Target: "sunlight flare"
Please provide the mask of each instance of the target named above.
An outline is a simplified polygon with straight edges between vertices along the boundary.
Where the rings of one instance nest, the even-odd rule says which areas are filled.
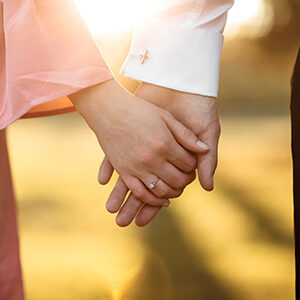
[[[140,22],[155,13],[159,7],[159,0],[152,0],[150,1],[142,0],[74,0],[78,8],[86,22],[91,32],[95,34],[106,34],[119,32],[130,29],[137,25]]]
[[[159,11],[164,4],[164,1],[154,0],[74,0],[77,6],[88,26],[90,30],[93,34],[108,34],[119,33],[125,30],[129,30],[133,28],[142,21]],[[262,36],[267,33],[272,26],[273,12],[271,3],[267,0],[235,0],[235,4],[229,12],[228,21],[225,34],[230,37],[234,37],[238,35],[247,36]]]

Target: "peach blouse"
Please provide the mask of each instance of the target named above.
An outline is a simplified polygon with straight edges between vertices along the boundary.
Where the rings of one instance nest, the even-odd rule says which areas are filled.
[[[72,0],[0,0],[0,130],[4,128],[21,117],[31,117],[66,112],[74,109],[70,101],[65,96],[87,87],[114,78],[102,57],[76,7]]]

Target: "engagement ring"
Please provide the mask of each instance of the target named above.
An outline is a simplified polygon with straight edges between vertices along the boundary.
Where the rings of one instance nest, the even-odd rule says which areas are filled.
[[[147,188],[151,190],[152,189],[156,186],[157,182],[160,180],[157,176],[154,181],[148,185],[147,184]]]

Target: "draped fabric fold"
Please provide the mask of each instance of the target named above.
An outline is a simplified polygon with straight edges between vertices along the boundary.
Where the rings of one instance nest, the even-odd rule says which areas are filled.
[[[73,1],[69,0],[2,0],[0,4],[0,129],[4,128],[21,117],[30,117],[70,111],[74,109],[71,103],[66,96],[79,90],[105,81],[113,77],[90,34]]]

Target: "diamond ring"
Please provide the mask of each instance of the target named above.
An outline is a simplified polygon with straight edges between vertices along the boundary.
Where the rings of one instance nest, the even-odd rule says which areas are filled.
[[[152,189],[154,188],[160,179],[157,177],[156,177],[154,181],[146,186],[148,187],[147,188],[151,190]]]

